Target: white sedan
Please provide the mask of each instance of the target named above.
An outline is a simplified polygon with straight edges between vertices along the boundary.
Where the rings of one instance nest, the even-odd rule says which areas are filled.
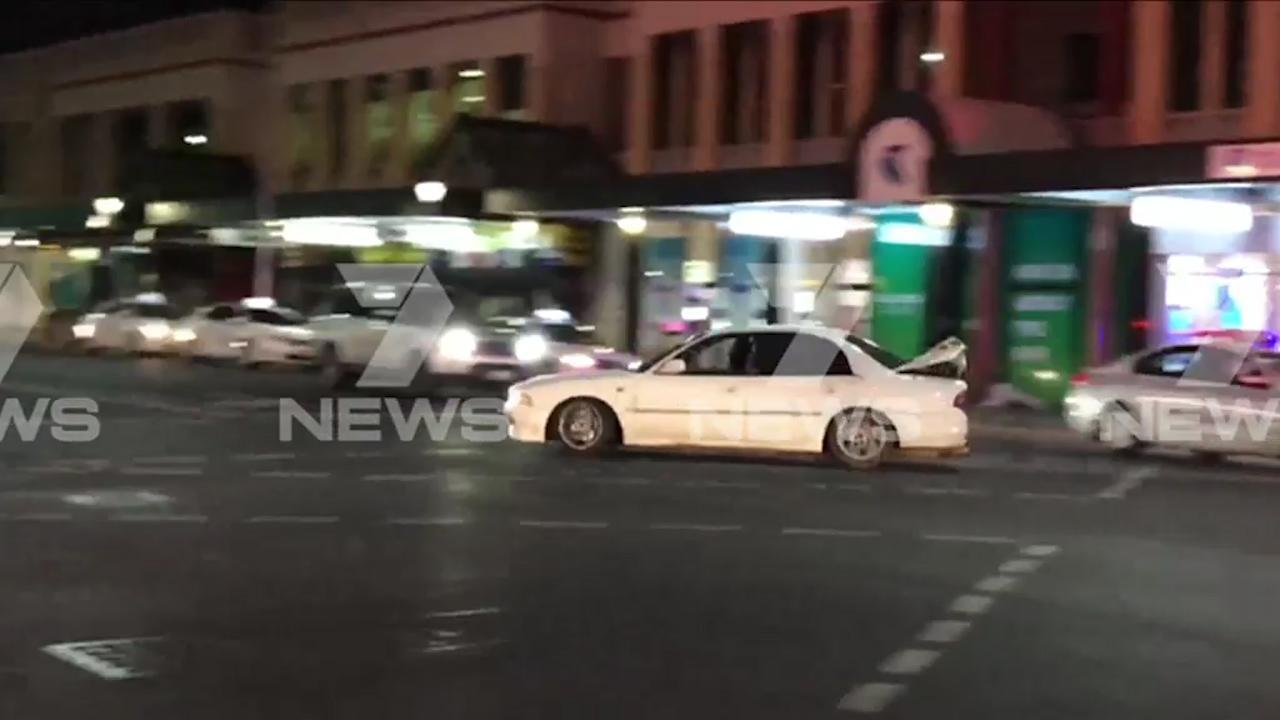
[[[162,300],[151,297],[108,303],[81,317],[73,327],[73,335],[88,351],[115,351],[136,354],[166,354],[173,350],[173,336],[175,321],[182,315],[175,307]]]
[[[238,303],[225,303],[198,309],[180,323],[174,332],[174,340],[184,355],[195,359],[236,360],[249,367],[267,364],[310,364],[316,359],[311,331],[305,327],[306,319],[295,311],[275,305],[263,306],[246,301]]]
[[[963,408],[966,383],[953,377],[938,376],[937,369],[963,364],[964,345],[951,339],[912,362],[905,362],[869,341],[831,328],[767,326],[755,329],[718,331],[698,336],[634,371],[601,371],[536,377],[512,386],[505,405],[511,438],[528,443],[556,442],[577,453],[599,452],[613,446],[690,447],[778,452],[827,453],[851,467],[872,468],[893,451],[918,452],[939,456],[967,453],[968,420]]]
[[[1208,460],[1228,454],[1280,455],[1280,353],[1236,342],[1174,344],[1127,357],[1075,375],[1063,406],[1066,424],[1084,435],[1102,441],[1117,452],[1131,454],[1150,446],[1192,450]]]

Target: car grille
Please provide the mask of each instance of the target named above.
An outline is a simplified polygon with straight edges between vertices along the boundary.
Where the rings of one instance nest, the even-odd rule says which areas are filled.
[[[512,341],[503,339],[490,339],[488,340],[482,340],[477,344],[476,353],[480,355],[489,356],[513,356]]]

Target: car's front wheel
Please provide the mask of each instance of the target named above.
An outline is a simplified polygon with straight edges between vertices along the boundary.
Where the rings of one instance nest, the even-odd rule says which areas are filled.
[[[602,402],[588,398],[577,398],[564,402],[553,414],[549,434],[565,448],[576,453],[588,454],[604,452],[616,445],[618,440],[618,428],[616,419],[611,410]]]
[[[1137,429],[1137,420],[1126,406],[1118,403],[1111,403],[1105,407],[1099,418],[1098,438],[1114,452],[1121,455],[1133,455],[1139,453],[1145,445]]]
[[[836,416],[829,425],[826,437],[826,449],[836,460],[849,467],[857,469],[872,469],[878,466],[896,442],[896,432],[891,422],[879,413],[864,409],[849,409]]]

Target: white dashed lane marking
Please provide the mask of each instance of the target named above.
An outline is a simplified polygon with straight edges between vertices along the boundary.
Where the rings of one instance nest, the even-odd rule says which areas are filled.
[[[457,526],[467,524],[467,520],[463,518],[453,517],[400,517],[396,518],[389,518],[386,522],[391,525],[416,526]]]
[[[603,529],[609,527],[609,523],[596,521],[545,520],[521,520],[518,524],[522,527],[532,528],[555,529]]]
[[[856,687],[840,700],[837,707],[841,710],[871,714],[880,712],[906,690],[906,686],[899,683],[890,683],[876,682],[863,684]]]
[[[1057,501],[1088,502],[1094,500],[1094,496],[1065,493],[1033,492],[1014,492],[1013,497],[1020,500]]]
[[[252,477],[266,479],[313,479],[315,480],[332,478],[332,473],[327,471],[282,471],[258,471],[250,473]]]
[[[989,609],[993,602],[992,598],[982,595],[965,594],[955,598],[949,607],[949,612],[968,615],[976,615],[985,613]]]
[[[717,532],[726,532],[741,531],[743,526],[737,525],[699,524],[674,523],[654,523],[649,526],[650,530],[673,531],[706,532],[712,533]]]
[[[1004,592],[1015,586],[1018,581],[1017,577],[1005,575],[996,575],[984,579],[978,582],[974,587],[975,591],[986,593],[997,593]]]
[[[1031,557],[1047,557],[1056,554],[1060,549],[1054,545],[1032,545],[1026,547],[1022,550],[1022,554]]]
[[[157,477],[175,476],[186,477],[191,477],[203,475],[205,471],[200,467],[160,467],[142,466],[140,467],[125,467],[120,469],[120,474],[126,476]]]
[[[1016,558],[1004,562],[998,569],[1000,573],[1029,573],[1039,569],[1043,561],[1038,559]]]
[[[339,522],[339,516],[321,516],[317,515],[313,516],[293,515],[262,515],[248,518],[245,522],[252,524],[327,524]]]
[[[291,460],[296,458],[296,454],[292,453],[244,453],[242,454],[236,454],[231,456],[232,460],[239,462],[257,462],[278,461]]]
[[[1123,499],[1131,492],[1141,486],[1144,480],[1154,476],[1159,472],[1155,468],[1143,466],[1131,469],[1127,471],[1112,485],[1102,490],[1097,494],[1097,498],[1116,500]]]
[[[949,620],[938,620],[930,623],[917,637],[917,642],[928,643],[946,643],[955,642],[967,632],[971,625],[969,621]]]
[[[370,474],[362,476],[361,480],[369,482],[425,482],[435,480],[441,476],[436,473],[388,473],[386,474]]]
[[[891,675],[910,675],[919,673],[926,669],[935,662],[940,655],[940,651],[928,649],[907,648],[899,651],[882,662],[879,667],[880,672]]]
[[[906,494],[932,496],[980,497],[988,495],[986,491],[970,488],[948,487],[918,486],[910,486],[903,489]]]
[[[111,516],[110,520],[120,522],[145,523],[204,523],[209,521],[208,516],[197,514],[152,514],[138,513],[136,514],[119,514]]]
[[[175,455],[173,456],[164,456],[138,457],[133,459],[134,463],[140,465],[170,465],[199,464],[207,462],[208,457],[203,455]]]
[[[878,537],[882,535],[881,531],[871,530],[797,527],[788,527],[781,530],[780,535],[803,536],[840,537]]]
[[[951,534],[924,534],[920,536],[925,540],[941,542],[956,542],[986,544],[1017,544],[1017,540],[1008,537],[998,536],[961,535]]]

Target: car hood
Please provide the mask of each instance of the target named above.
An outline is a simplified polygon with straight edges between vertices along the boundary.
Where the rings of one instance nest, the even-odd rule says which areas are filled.
[[[589,370],[579,372],[537,376],[516,384],[511,389],[533,391],[573,385],[591,385],[635,377],[635,373],[623,370]]]

